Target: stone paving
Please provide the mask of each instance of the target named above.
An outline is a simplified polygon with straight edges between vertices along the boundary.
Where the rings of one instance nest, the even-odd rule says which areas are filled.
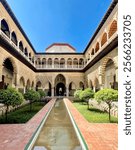
[[[30,120],[25,124],[22,124],[0,125],[0,150],[24,150],[24,149],[26,145],[29,141],[35,131],[45,115],[53,104],[55,103],[55,99],[51,101],[41,110]]]
[[[66,102],[70,111],[74,117],[74,119],[76,122],[87,144],[90,150],[117,150],[118,148],[118,126],[117,124],[107,123],[89,123],[79,112],[73,105],[70,101],[67,100]]]
[[[82,133],[82,134],[85,139],[88,146],[90,150],[117,150],[118,145],[118,141],[117,124],[102,124],[88,123],[84,118],[72,104],[71,102],[67,100],[66,102],[79,128]],[[55,103],[55,99],[51,101],[40,111],[28,122],[25,124],[20,124],[4,125],[0,125],[0,150],[23,150],[37,128],[43,118],[51,106]]]

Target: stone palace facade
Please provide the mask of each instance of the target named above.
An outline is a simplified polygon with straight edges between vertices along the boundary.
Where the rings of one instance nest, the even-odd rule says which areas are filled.
[[[82,53],[77,53],[75,49],[70,45],[66,43],[55,43],[51,45],[46,49],[45,53],[39,53],[35,50],[27,36],[18,21],[8,4],[5,0],[0,0],[0,89],[5,88],[8,84],[16,88],[20,91],[24,93],[28,89],[42,89],[46,92],[48,96],[58,96],[61,92],[61,95],[66,96],[72,96],[76,89],[83,89],[88,87],[94,89],[92,90],[97,91],[103,88],[111,88],[118,89],[118,36],[117,31],[118,9],[118,4],[117,0],[114,0],[111,4],[105,15],[98,26],[94,34],[85,49]]]

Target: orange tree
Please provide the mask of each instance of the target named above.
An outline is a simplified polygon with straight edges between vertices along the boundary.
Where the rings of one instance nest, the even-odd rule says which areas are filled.
[[[100,103],[102,101],[106,102],[108,104],[109,110],[109,121],[111,121],[111,116],[110,111],[112,106],[112,102],[114,101],[118,101],[118,91],[113,89],[105,89],[101,90],[94,94],[96,95],[94,96],[96,100]]]

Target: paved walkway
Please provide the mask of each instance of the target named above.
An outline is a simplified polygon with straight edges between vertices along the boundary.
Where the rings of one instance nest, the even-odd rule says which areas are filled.
[[[88,123],[83,117],[72,104],[70,101],[66,101],[69,108],[76,122],[82,133],[82,134],[86,141],[88,145],[90,150],[117,150],[118,144],[117,128],[117,124],[102,124]],[[31,120],[25,124],[20,124],[4,125],[0,125],[0,150],[24,150],[24,149],[26,145],[29,141],[31,137],[40,123],[44,116],[52,105],[54,104],[55,100],[54,100],[52,101],[51,101],[37,114]]]
[[[24,149],[26,145],[29,141],[35,131],[45,115],[53,104],[55,103],[55,100],[52,100],[30,120],[25,124],[22,124],[0,125],[0,150],[24,150]]]
[[[105,123],[90,123],[87,121],[85,119],[78,111],[73,105],[70,101],[67,100],[66,102],[72,114],[73,115],[76,122],[90,150],[117,150],[118,148],[118,126],[117,124]]]

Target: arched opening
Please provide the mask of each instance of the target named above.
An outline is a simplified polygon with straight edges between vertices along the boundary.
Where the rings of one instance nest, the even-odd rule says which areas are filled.
[[[34,81],[32,81],[31,88],[34,89]]]
[[[99,91],[100,89],[99,81],[96,77],[95,82],[95,92]]]
[[[75,86],[74,82],[71,82],[69,85],[69,96],[74,96],[74,93],[76,89],[76,84]]]
[[[21,40],[19,43],[19,48],[23,53],[24,49],[23,45]]]
[[[16,35],[14,31],[13,31],[11,35],[11,41],[17,46],[18,43]]]
[[[31,51],[29,54],[29,60],[32,60]]]
[[[60,68],[65,68],[65,60],[66,59],[62,58],[60,60]]]
[[[48,60],[48,68],[52,68],[52,59],[50,57]]]
[[[89,88],[93,90],[93,85],[91,79],[89,82]]]
[[[107,41],[107,33],[105,32],[102,37],[101,42],[101,46],[103,46]]]
[[[9,38],[10,36],[10,34],[9,27],[6,21],[3,19],[1,22],[1,29]]]
[[[38,81],[36,85],[36,91],[40,90],[41,88],[42,90],[42,85],[40,81]]]
[[[54,60],[54,68],[59,68],[59,60],[60,59],[56,58]]]
[[[79,59],[75,58],[73,60],[73,68],[78,68],[78,60]]]
[[[25,91],[25,82],[24,77],[21,77],[20,80],[20,82],[18,90],[19,92],[24,93]]]
[[[33,55],[32,60],[33,65],[34,64],[34,60],[35,60]]]
[[[117,30],[117,22],[118,21],[114,20],[111,25],[109,31],[109,39]]]
[[[79,68],[83,68],[84,66],[84,60],[85,59],[81,58],[79,60]]]
[[[42,61],[42,68],[46,68],[46,58],[43,58]]]
[[[68,58],[67,63],[67,68],[72,68],[72,59],[70,58]]]
[[[6,61],[3,62],[2,77],[1,87],[2,89],[6,89],[8,86],[8,85],[12,86],[13,85],[14,75],[14,68],[12,63],[10,59],[8,58],[4,60]]]
[[[30,80],[28,78],[26,86],[26,91],[30,89]]]
[[[83,90],[84,90],[84,83],[82,82],[79,83],[79,88]]]
[[[105,88],[109,88],[118,89],[118,82],[116,80],[116,74],[115,67],[114,63],[112,59],[109,59],[106,64],[105,71]]]
[[[55,81],[55,95],[58,96],[65,96],[66,94],[66,89],[65,84],[66,86],[66,81],[65,77],[61,74],[60,74],[56,76]]]
[[[98,52],[99,48],[99,42],[97,42],[95,49],[95,53]]]
[[[52,86],[50,82],[47,82],[45,85],[44,89],[46,90],[44,90],[47,95],[47,96],[51,96],[52,93],[51,92]]]
[[[91,52],[91,57],[94,56],[95,52],[94,51],[94,47]]]
[[[24,50],[24,54],[28,57],[28,51],[26,47]]]
[[[36,64],[37,68],[41,68],[41,62],[40,58],[37,58]]]

